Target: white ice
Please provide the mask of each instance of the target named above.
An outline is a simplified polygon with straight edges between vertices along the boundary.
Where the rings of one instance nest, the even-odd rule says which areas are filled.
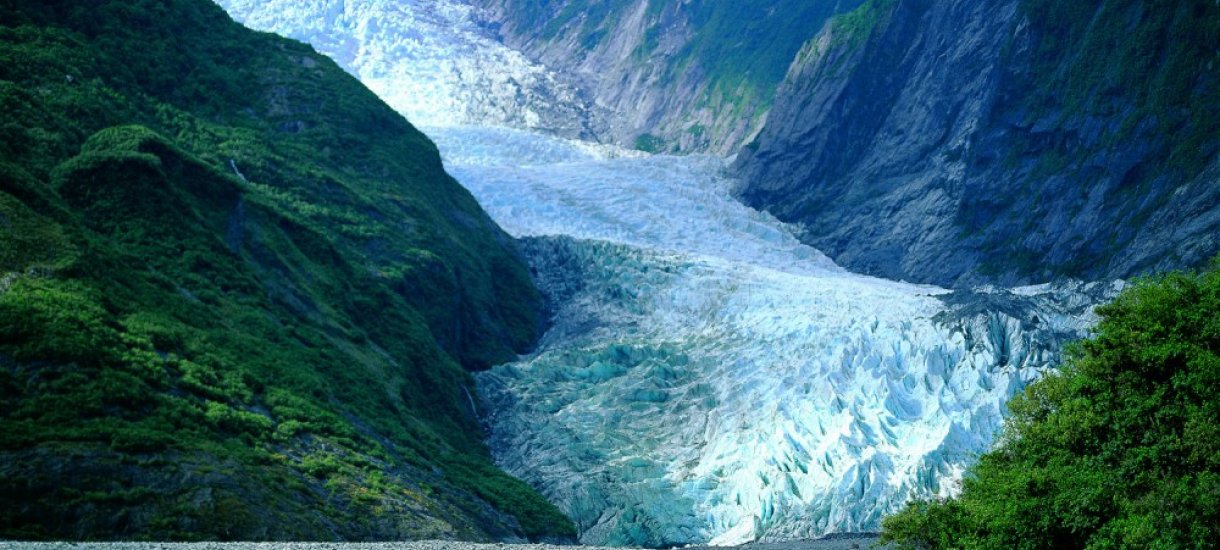
[[[730,181],[720,176],[725,160],[708,156],[655,156],[604,145],[593,145],[512,129],[484,127],[426,128],[441,149],[447,170],[471,190],[499,224],[516,236],[560,235],[622,243],[654,250],[697,255],[803,273],[813,271],[824,274],[845,272],[821,253],[797,241],[789,229],[769,215],[751,209],[729,198]]]
[[[789,227],[732,199],[719,158],[657,156],[500,127],[504,125],[574,134],[562,121],[584,116],[587,108],[561,78],[493,40],[476,24],[474,12],[457,0],[221,0],[221,4],[246,24],[307,40],[336,60],[427,132],[439,145],[447,168],[508,232],[527,239],[523,244],[543,290],[557,301],[554,322],[534,354],[477,376],[493,450],[499,465],[537,487],[577,522],[584,543],[655,545],[805,538],[833,532],[877,530],[880,518],[912,497],[951,494],[975,455],[989,447],[1002,421],[1004,404],[1015,392],[1053,366],[1064,341],[1082,334],[1093,321],[1090,306],[1115,287],[1074,283],[962,292],[854,275],[793,237]]]
[[[494,124],[547,130],[575,136],[586,133],[591,109],[576,88],[563,82],[559,76],[495,41],[490,32],[479,24],[475,8],[455,0],[216,0],[232,16],[251,28],[273,32],[309,43],[359,79],[386,102],[417,125]]]
[[[731,199],[720,158],[651,156],[511,130],[483,128],[430,129],[452,174],[465,184],[501,225],[517,236],[567,236],[532,242],[527,246],[544,290],[570,288],[538,353],[478,376],[488,406],[492,448],[503,467],[536,485],[575,519],[587,544],[652,545],[804,538],[832,532],[876,530],[880,519],[914,495],[950,494],[966,465],[993,440],[1007,399],[1051,366],[1063,341],[1081,333],[1092,321],[1088,306],[1107,286],[1048,285],[1011,291],[988,289],[949,300],[947,290],[850,274],[793,237],[786,226]],[[1005,312],[969,308],[979,302],[995,302]]]

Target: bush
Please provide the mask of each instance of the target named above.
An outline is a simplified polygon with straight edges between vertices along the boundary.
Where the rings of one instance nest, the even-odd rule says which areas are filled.
[[[1010,403],[1011,414],[997,448],[983,456],[964,481],[962,494],[956,499],[915,503],[883,522],[883,538],[912,548],[1208,548],[1220,535],[1220,355],[1220,263],[1218,258],[1210,270],[1200,274],[1174,273],[1136,283],[1113,302],[1097,309],[1102,319],[1093,336],[1073,347],[1062,370],[1031,385]]]
[[[118,333],[107,322],[107,314],[93,289],[78,283],[23,277],[14,283],[10,289],[0,295],[0,350],[9,352],[17,361],[44,360],[94,364],[101,361],[114,359],[109,352],[119,343]]]

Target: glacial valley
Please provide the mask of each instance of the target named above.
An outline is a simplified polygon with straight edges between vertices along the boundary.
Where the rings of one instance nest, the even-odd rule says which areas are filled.
[[[953,494],[965,468],[995,440],[1008,399],[1057,363],[1064,343],[1088,333],[1094,305],[1113,295],[1123,283],[1069,281],[1014,288],[950,289],[854,274],[795,237],[793,228],[734,199],[726,158],[702,155],[668,156],[584,141],[586,127],[603,116],[552,71],[501,44],[475,23],[472,8],[454,0],[396,3],[362,0],[299,3],[221,0],[233,16],[249,25],[308,41],[366,83],[438,144],[447,171],[469,190],[497,223],[519,240],[549,305],[549,328],[532,354],[477,374],[481,410],[496,464],[534,486],[576,522],[582,544],[656,546],[702,543],[727,544],[812,538],[831,533],[876,531],[882,516],[898,510],[909,498]]]

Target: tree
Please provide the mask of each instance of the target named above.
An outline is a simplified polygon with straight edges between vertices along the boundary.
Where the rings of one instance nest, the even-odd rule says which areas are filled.
[[[1220,540],[1220,355],[1220,257],[1203,273],[1174,273],[1139,281],[1097,311],[1101,319],[1092,336],[1070,348],[1063,369],[1034,383],[1009,404],[1011,414],[995,449],[983,455],[964,480],[962,493],[957,498],[916,502],[883,522],[883,539],[907,548],[1205,548]]]

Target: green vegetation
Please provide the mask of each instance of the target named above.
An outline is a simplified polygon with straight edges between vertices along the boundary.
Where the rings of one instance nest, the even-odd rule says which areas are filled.
[[[651,153],[657,153],[664,152],[666,147],[666,142],[661,138],[648,133],[637,136],[634,145],[634,149]]]
[[[1009,405],[1011,414],[997,448],[983,456],[966,478],[959,498],[916,502],[884,521],[884,539],[911,548],[1211,548],[1220,535],[1220,326],[1220,262],[1217,258],[1211,270],[1200,274],[1173,274],[1139,282],[1097,312],[1103,317],[1093,337],[1078,344],[1062,370],[1031,385]]]
[[[855,48],[862,44],[878,27],[883,27],[893,14],[897,0],[867,0],[856,9],[833,18],[829,24],[832,31],[832,42],[831,47],[840,47]]]
[[[434,145],[337,66],[301,43],[245,30],[207,0],[65,1],[0,3],[0,269],[0,538],[304,539],[571,535],[571,523],[529,487],[493,468],[468,396],[472,370],[505,360],[529,347],[539,324],[540,299],[510,239],[491,222],[470,195],[444,173]]]
[[[723,97],[729,105],[741,101],[740,95],[769,106],[776,89],[783,80],[792,61],[805,42],[819,32],[823,23],[838,11],[849,9],[858,2],[830,2],[803,0],[786,0],[762,4],[742,1],[728,2],[709,1],[685,3],[666,3],[654,1],[649,7],[655,9],[664,5],[687,11],[691,28],[699,30],[678,54],[678,68],[690,62],[709,75],[708,88],[712,95]],[[649,32],[662,32],[656,26]]]

